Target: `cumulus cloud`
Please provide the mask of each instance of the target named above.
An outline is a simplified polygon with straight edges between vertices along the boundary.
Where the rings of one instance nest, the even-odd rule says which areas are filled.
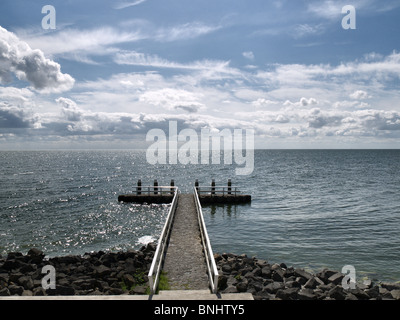
[[[61,98],[56,99],[56,101],[62,108],[62,112],[68,121],[71,121],[75,122],[81,120],[83,114],[83,110],[79,109],[74,101],[71,100],[67,98],[59,97]]]
[[[205,107],[203,104],[198,101],[200,97],[193,93],[185,90],[177,89],[166,88],[159,90],[146,92],[140,96],[140,101],[157,106],[160,106],[168,110],[181,110],[192,113],[196,112]]]
[[[350,96],[350,98],[357,100],[363,100],[369,98],[370,98],[370,97],[366,91],[360,90],[358,90],[348,96]]]
[[[12,33],[1,27],[0,28],[0,82],[4,84],[12,81],[13,74],[20,80],[28,81],[36,90],[43,92],[59,92],[69,90],[74,86],[74,80],[70,75],[62,73],[60,65],[52,60],[46,58],[41,50],[31,48],[26,42],[22,41]]]

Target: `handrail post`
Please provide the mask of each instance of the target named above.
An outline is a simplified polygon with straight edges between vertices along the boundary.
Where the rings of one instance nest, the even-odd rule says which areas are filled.
[[[158,194],[158,189],[157,186],[158,188],[158,183],[156,179],[154,181],[154,193],[155,195]]]
[[[170,185],[171,185],[170,194],[173,194],[174,190],[174,184],[175,186],[174,181],[172,178]]]
[[[140,178],[137,183],[137,189],[136,191],[137,195],[141,195],[141,187],[142,183]]]
[[[231,179],[228,179],[228,195],[232,194],[231,193],[232,188],[232,184]]]
[[[214,195],[215,193],[215,179],[212,179],[211,188],[211,194]]]

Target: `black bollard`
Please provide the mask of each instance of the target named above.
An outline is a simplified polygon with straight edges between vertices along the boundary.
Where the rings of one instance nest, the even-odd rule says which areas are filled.
[[[157,180],[154,180],[154,193],[155,195],[158,194],[158,184]]]
[[[137,195],[141,195],[141,189],[142,183],[140,178],[137,183]]]

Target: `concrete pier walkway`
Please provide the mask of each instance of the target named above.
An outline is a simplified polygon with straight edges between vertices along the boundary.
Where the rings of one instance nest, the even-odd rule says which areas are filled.
[[[203,250],[196,208],[193,194],[179,194],[179,197],[168,245],[164,262],[163,270],[166,274],[170,285],[170,290],[204,290],[209,289],[209,285],[207,271],[206,262]]]

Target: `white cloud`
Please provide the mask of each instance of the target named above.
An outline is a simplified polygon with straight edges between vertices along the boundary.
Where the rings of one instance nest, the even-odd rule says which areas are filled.
[[[118,44],[137,41],[146,38],[139,30],[133,31],[131,30],[127,31],[119,30],[113,27],[102,27],[89,30],[68,29],[60,30],[60,31],[48,34],[35,35],[26,30],[21,30],[19,34],[32,47],[39,48],[48,55],[66,54],[70,54],[69,58],[74,58],[76,59],[78,54],[87,59],[87,54],[102,55],[109,54],[116,51],[109,47]]]
[[[120,9],[124,9],[129,7],[136,6],[142,3],[148,1],[146,0],[136,0],[138,1],[130,2],[125,2],[117,3],[114,7],[114,8],[119,10]]]
[[[366,91],[360,90],[358,90],[349,95],[350,98],[357,100],[364,100],[370,98],[370,97]]]
[[[254,60],[255,57],[253,52],[251,51],[245,51],[247,52],[243,52],[242,55],[246,58],[250,60]]]
[[[221,29],[221,26],[217,25],[208,25],[201,22],[190,22],[192,23],[187,23],[171,27],[161,28],[157,29],[154,33],[154,35],[150,35],[150,37],[158,41],[163,42],[168,42],[182,40],[191,39],[211,33]]]
[[[193,113],[205,108],[204,104],[200,103],[199,101],[201,97],[197,94],[185,90],[177,89],[166,88],[161,90],[153,91],[148,91],[140,96],[139,101],[145,102],[152,105],[156,106],[160,106],[168,110],[173,111],[173,110],[182,111]]]
[[[69,90],[74,86],[74,80],[70,75],[61,73],[61,68],[59,64],[45,57],[42,51],[38,49],[33,50],[26,42],[19,40],[17,36],[0,26],[0,83],[7,83],[11,81],[13,73],[19,80],[27,81],[37,90],[43,92],[59,92]]]

